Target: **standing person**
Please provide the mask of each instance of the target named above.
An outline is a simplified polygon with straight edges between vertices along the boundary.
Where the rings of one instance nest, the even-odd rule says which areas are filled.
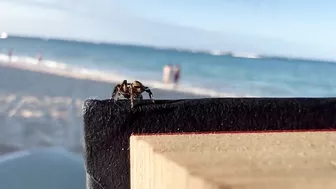
[[[180,65],[175,65],[174,68],[174,83],[176,87],[178,83],[180,78],[180,74],[181,68],[180,70]]]
[[[8,51],[8,61],[11,62],[12,56],[12,49],[11,47]]]
[[[165,84],[169,84],[170,80],[170,76],[172,69],[171,71],[171,66],[169,63],[167,66],[166,64],[163,68],[163,81]]]
[[[37,59],[39,64],[42,60],[42,56],[39,52],[39,54],[37,54]]]

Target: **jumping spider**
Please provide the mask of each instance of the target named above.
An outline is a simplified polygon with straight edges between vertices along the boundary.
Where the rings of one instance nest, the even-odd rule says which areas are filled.
[[[130,99],[131,103],[131,108],[133,108],[134,104],[134,100],[142,100],[143,98],[142,94],[143,92],[147,92],[149,95],[149,97],[152,101],[154,103],[153,95],[150,89],[142,84],[142,83],[138,81],[134,81],[133,83],[127,83],[127,80],[125,80],[120,84],[116,85],[113,91],[111,99],[115,99],[116,95],[118,100],[120,95],[121,95],[127,99]]]

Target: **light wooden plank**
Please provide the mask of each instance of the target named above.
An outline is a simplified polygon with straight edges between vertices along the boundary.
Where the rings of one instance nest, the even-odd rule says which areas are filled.
[[[227,188],[236,189],[290,188],[305,188],[309,189],[326,188],[336,189],[336,132],[287,132],[285,133],[250,133],[216,134],[178,135],[136,136],[131,136],[130,142],[131,162],[131,183],[132,189],[150,188],[170,189],[174,188],[179,189],[222,189]]]

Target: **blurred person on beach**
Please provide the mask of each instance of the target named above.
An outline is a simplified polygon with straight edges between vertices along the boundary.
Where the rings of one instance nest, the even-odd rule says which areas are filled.
[[[14,51],[10,48],[8,51],[8,61],[11,62],[12,56],[12,51]]]
[[[169,84],[170,80],[170,76],[172,69],[172,65],[170,64],[168,64],[164,66],[163,69],[163,81],[165,84]]]
[[[173,69],[174,75],[174,80],[175,88],[177,86],[180,78],[180,74],[181,68],[180,70],[180,65],[174,65]]]
[[[41,63],[42,59],[42,55],[40,53],[36,55],[38,56],[36,58],[38,61],[38,63]]]

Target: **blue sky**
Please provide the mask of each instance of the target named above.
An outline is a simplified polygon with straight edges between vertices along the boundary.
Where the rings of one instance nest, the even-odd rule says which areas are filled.
[[[66,38],[73,38],[89,40],[162,46],[201,49],[211,49],[230,50],[242,52],[252,52],[300,57],[331,59],[336,60],[336,6],[336,1],[329,0],[224,0],[109,0],[20,0],[0,0],[0,30],[17,34],[40,36],[48,36]]]

